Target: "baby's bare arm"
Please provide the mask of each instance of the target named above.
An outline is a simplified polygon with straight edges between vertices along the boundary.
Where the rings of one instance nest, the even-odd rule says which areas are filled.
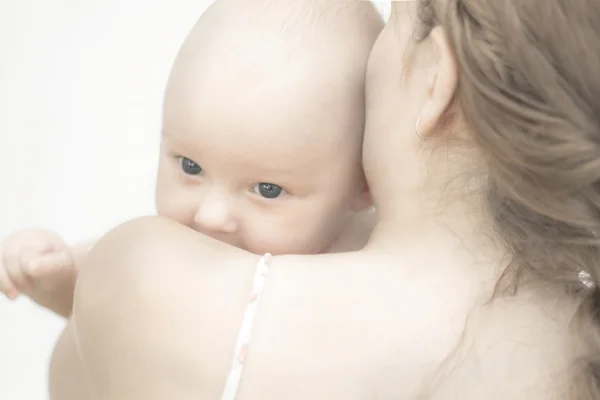
[[[95,240],[71,246],[57,233],[44,229],[27,229],[15,232],[9,236],[0,243],[0,290],[8,299],[13,300],[20,295],[27,296],[40,305],[62,316],[67,317],[71,314],[74,289],[80,266],[95,243]]]
[[[39,271],[44,275],[40,275],[34,284],[35,286],[31,292],[25,294],[38,304],[65,318],[69,318],[72,312],[74,291],[78,275],[81,267],[91,249],[95,244],[97,240],[93,240],[76,244],[70,247],[72,263],[67,273],[62,273],[54,276],[51,269],[52,265],[48,265],[49,271]]]

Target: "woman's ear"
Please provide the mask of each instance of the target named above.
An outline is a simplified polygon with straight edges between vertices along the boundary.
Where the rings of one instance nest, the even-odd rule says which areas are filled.
[[[418,127],[418,131],[421,136],[427,136],[444,120],[445,114],[452,103],[457,86],[458,80],[458,69],[455,58],[446,36],[442,28],[438,26],[433,29],[430,35],[430,38],[433,48],[435,60],[435,65],[431,70],[428,79],[428,86],[427,99],[421,110]]]

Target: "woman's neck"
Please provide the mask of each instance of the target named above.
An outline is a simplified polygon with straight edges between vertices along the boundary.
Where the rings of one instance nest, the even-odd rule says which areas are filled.
[[[429,169],[423,183],[417,187],[407,188],[399,177],[396,181],[396,185],[386,185],[384,190],[377,191],[377,185],[373,189],[378,218],[378,222],[368,243],[365,248],[379,251],[404,253],[411,252],[413,257],[422,255],[430,260],[439,257],[449,257],[466,267],[475,266],[485,277],[498,276],[507,264],[506,252],[494,233],[494,228],[485,211],[484,175],[480,173],[467,175],[463,171],[478,171],[473,168],[465,168],[464,158],[449,157],[445,153],[443,159],[429,164]],[[484,265],[490,267],[483,271]]]

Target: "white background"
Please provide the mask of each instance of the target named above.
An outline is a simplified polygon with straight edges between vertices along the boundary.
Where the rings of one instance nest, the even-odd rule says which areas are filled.
[[[126,219],[153,213],[153,190],[157,157],[163,91],[171,64],[185,35],[211,0],[0,0],[0,239],[17,229],[38,226],[55,230],[71,243],[97,236]],[[54,343],[63,326],[63,321],[23,298],[11,303],[0,297],[0,400],[47,400],[47,367]],[[383,8],[388,9],[390,5],[383,1]]]

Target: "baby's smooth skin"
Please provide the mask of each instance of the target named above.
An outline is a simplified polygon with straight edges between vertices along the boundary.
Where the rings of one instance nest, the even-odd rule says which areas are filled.
[[[335,250],[354,250],[363,246],[370,232],[367,226],[356,227],[354,214],[371,206],[361,164],[364,123],[364,66],[370,49],[381,26],[380,18],[374,13],[372,26],[364,26],[363,32],[353,32],[356,24],[344,26],[344,19],[337,16],[347,6],[344,2],[325,7],[315,15],[299,13],[284,17],[293,6],[270,2],[218,1],[203,17],[189,35],[175,62],[165,96],[162,144],[157,185],[157,213],[219,240],[257,254],[323,253]],[[346,242],[344,246],[336,246],[340,240]]]
[[[217,0],[202,16],[185,41],[173,66],[165,94],[160,156],[156,188],[156,213],[216,239],[257,254],[308,254],[359,250],[365,245],[374,225],[374,215],[361,164],[365,101],[364,86],[366,63],[371,48],[384,23],[370,2],[304,0],[295,4],[273,1]],[[16,232],[3,243],[0,270],[0,291],[13,300],[20,292],[60,315],[67,317],[71,314],[74,288],[79,267],[94,243],[70,246],[54,234],[43,230]]]

